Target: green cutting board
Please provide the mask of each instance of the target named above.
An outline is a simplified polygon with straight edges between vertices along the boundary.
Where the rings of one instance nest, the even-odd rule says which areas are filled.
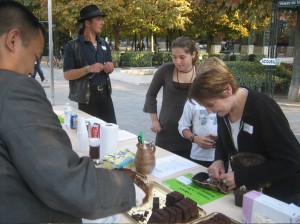
[[[205,189],[198,186],[192,183],[191,184],[191,180],[194,175],[195,174],[189,173],[182,176],[164,181],[163,182],[164,185],[170,188],[175,191],[176,191],[193,200],[197,202],[197,204],[202,205],[206,204],[222,197],[226,195],[221,193]]]

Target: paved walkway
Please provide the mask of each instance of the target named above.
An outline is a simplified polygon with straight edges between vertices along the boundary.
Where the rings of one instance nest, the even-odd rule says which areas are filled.
[[[143,68],[139,69],[137,74],[135,69],[127,69],[117,69],[109,76],[111,76],[113,91],[112,97],[114,102],[118,126],[122,129],[125,129],[137,135],[142,129],[145,133],[145,140],[148,141],[154,140],[155,136],[150,129],[150,120],[149,115],[143,112],[143,107],[146,93],[153,76],[153,69],[147,68]],[[275,96],[274,98],[283,110],[289,121],[292,129],[300,143],[300,102],[294,103],[288,102],[286,96]],[[54,69],[54,105],[63,105],[67,102],[69,102],[68,97],[68,82],[63,77],[62,69]],[[48,81],[47,83],[42,84],[50,101],[52,102],[53,96],[51,96],[51,90],[50,69],[44,64],[42,64],[42,68]],[[158,104],[161,105],[162,95],[161,91],[158,96]],[[77,104],[71,101],[71,105],[75,108],[77,108]],[[35,78],[39,81],[39,75]]]

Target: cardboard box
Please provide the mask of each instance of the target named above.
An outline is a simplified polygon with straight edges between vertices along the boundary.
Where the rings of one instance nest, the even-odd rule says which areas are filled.
[[[251,191],[243,195],[243,207],[242,205],[243,218],[242,222],[245,223],[300,223],[300,208],[292,204],[288,204],[271,197],[263,194],[260,192],[255,191]]]

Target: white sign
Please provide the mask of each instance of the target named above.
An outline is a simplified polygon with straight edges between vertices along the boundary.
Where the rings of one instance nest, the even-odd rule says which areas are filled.
[[[280,59],[276,58],[264,58],[260,60],[260,62],[261,64],[269,66],[276,65],[280,64]]]

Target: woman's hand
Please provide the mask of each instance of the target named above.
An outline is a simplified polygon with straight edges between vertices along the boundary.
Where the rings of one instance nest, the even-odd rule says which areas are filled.
[[[227,186],[228,190],[232,190],[236,188],[236,186],[234,176],[234,172],[228,172],[230,173],[221,174],[220,177],[221,181]]]
[[[154,133],[158,133],[161,132],[162,129],[159,121],[157,120],[153,121],[152,122],[151,129]]]
[[[209,137],[207,136],[195,136],[194,139],[194,143],[195,143],[201,147],[201,148],[206,149],[214,148],[215,143],[216,142]]]
[[[225,168],[223,160],[217,160],[213,162],[209,168],[208,166],[208,173],[210,177],[217,179],[221,182],[220,175],[225,174]]]

